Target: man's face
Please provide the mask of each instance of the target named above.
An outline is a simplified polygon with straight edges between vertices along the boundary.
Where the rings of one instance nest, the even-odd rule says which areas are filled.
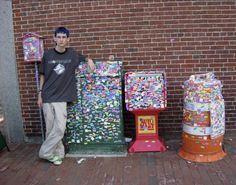
[[[56,33],[58,34],[54,37],[54,41],[55,41],[57,46],[62,47],[66,47],[67,43],[68,45],[69,39],[65,33]]]

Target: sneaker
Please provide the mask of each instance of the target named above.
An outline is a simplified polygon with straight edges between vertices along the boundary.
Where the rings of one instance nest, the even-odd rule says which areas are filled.
[[[53,156],[49,158],[48,161],[52,162],[54,165],[58,165],[62,164],[63,158],[62,158],[58,156]]]
[[[58,158],[57,160],[52,163],[55,165],[61,165],[63,161],[63,159],[62,158]]]
[[[55,161],[59,159],[59,157],[57,156],[52,156],[47,160],[53,163]]]

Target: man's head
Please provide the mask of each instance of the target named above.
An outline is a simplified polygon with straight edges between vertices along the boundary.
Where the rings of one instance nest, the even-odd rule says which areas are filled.
[[[60,27],[56,28],[54,35],[56,37],[58,33],[61,33],[66,34],[67,37],[69,37],[69,30],[67,28],[63,27]]]
[[[59,50],[64,50],[64,49],[67,45],[68,44],[70,39],[69,38],[69,30],[64,27],[58,27],[55,31],[54,36],[54,40],[56,44],[56,49]]]

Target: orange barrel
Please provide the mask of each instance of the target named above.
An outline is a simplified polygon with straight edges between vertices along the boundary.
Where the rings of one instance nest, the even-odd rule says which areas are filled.
[[[183,122],[183,128],[182,139],[183,143],[178,153],[178,155],[187,160],[197,162],[209,162],[216,161],[222,159],[226,155],[222,148],[223,137],[225,130],[225,121],[224,102],[223,98],[221,94],[221,90],[222,86],[220,81],[216,80],[213,73],[206,73],[208,74],[194,75],[190,76],[190,79],[184,83],[184,99]]]

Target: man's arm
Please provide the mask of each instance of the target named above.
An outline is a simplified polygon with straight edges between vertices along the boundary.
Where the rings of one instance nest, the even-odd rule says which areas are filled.
[[[41,108],[43,103],[42,98],[42,89],[44,82],[44,75],[40,75],[40,87],[38,93],[38,99],[37,103],[39,107],[40,108]]]
[[[92,59],[88,58],[87,61],[89,68],[92,72],[96,69],[94,68],[96,68],[94,63]]]
[[[92,59],[88,57],[86,57],[83,55],[79,53],[79,61],[82,62],[87,62],[88,64],[89,70],[91,70],[93,72],[95,69],[96,68],[94,63]]]

